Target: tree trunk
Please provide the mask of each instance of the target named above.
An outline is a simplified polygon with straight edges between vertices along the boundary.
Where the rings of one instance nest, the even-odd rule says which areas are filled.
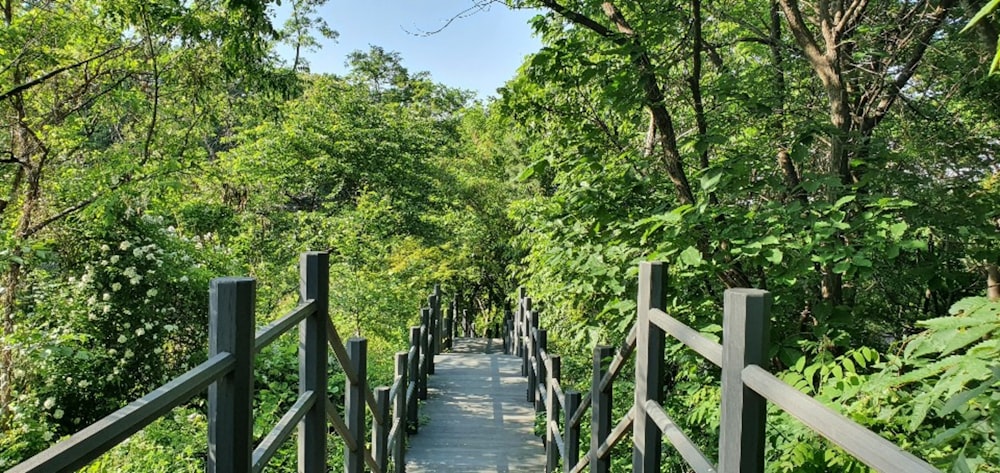
[[[785,132],[786,81],[784,71],[784,55],[782,51],[780,7],[777,0],[770,0],[769,44],[774,73],[773,80],[777,103],[774,108],[774,125],[779,143],[787,144]],[[801,178],[788,149],[780,149],[776,156],[779,167],[782,172],[786,188],[786,197],[794,198],[800,201],[804,207],[809,202],[805,191],[801,186]]]
[[[695,200],[683,165],[683,161],[678,148],[676,134],[671,115],[664,105],[665,98],[656,75],[655,68],[645,48],[640,42],[633,29],[613,4],[606,2],[601,5],[606,15],[616,26],[619,32],[629,38],[632,48],[631,56],[639,74],[639,80],[644,93],[644,101],[649,110],[658,129],[665,167],[668,175],[674,186],[681,204],[694,204]]]
[[[700,143],[699,163],[702,170],[706,170],[709,166],[709,150],[707,142],[708,126],[701,89],[702,69],[702,58],[703,42],[701,0],[692,0],[692,71],[689,81]]]
[[[667,174],[674,186],[680,203],[692,205],[695,201],[683,164],[682,158],[678,149],[676,133],[671,115],[664,105],[665,99],[656,74],[656,70],[646,49],[626,20],[614,5],[609,2],[602,3],[602,9],[605,14],[615,25],[617,33],[591,18],[570,9],[554,0],[540,0],[543,5],[573,23],[588,29],[620,46],[627,47],[643,91],[643,104],[648,108],[658,132],[659,141],[662,149],[662,155]]]
[[[995,264],[988,264],[986,268],[987,272],[987,297],[992,301],[1000,301],[1000,268]]]

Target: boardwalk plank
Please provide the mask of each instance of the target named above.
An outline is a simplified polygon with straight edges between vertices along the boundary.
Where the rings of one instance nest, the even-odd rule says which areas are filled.
[[[535,413],[532,405],[523,401],[527,383],[520,373],[520,358],[502,354],[502,340],[455,338],[453,352],[435,356],[436,371],[429,381],[429,395],[420,415],[429,418],[418,434],[410,438],[407,471],[413,473],[537,472],[544,471],[545,459],[541,440],[533,435]]]

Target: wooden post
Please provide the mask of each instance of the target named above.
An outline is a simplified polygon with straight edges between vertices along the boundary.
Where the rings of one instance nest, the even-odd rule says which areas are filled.
[[[473,331],[472,321],[470,317],[467,309],[462,309],[463,330],[464,330],[465,337],[472,338],[476,337]]]
[[[535,387],[537,383],[536,376],[536,372],[533,365],[535,358],[537,342],[537,332],[532,330],[530,322],[532,315],[530,310],[526,312],[527,321],[530,323],[526,327],[527,334],[526,339],[526,346],[524,352],[524,359],[523,363],[527,366],[526,370],[527,385],[527,394],[526,401],[534,404],[535,396]],[[526,300],[530,303],[530,299]]]
[[[505,309],[504,324],[504,330],[503,334],[504,340],[504,353],[508,355],[513,354],[513,323],[512,319],[513,315],[509,309]]]
[[[424,327],[428,327],[424,332],[422,345],[420,350],[424,355],[424,374],[421,380],[424,389],[421,392],[420,399],[427,399],[427,375],[434,374],[434,318],[430,307],[424,307],[420,312],[420,320],[424,320]]]
[[[390,421],[390,407],[389,388],[384,386],[376,388],[374,394],[375,398],[376,410],[373,414],[373,421],[372,438],[371,442],[373,457],[381,472],[386,472],[388,467],[388,437],[391,426]]]
[[[253,414],[252,409],[254,378],[253,374],[255,323],[255,309],[256,287],[254,278],[213,278],[210,288],[209,357],[222,353],[231,353],[235,360],[233,370],[208,387],[208,448],[207,469],[208,473],[250,473],[252,464],[253,440]]]
[[[565,405],[565,421],[564,444],[565,449],[563,461],[565,472],[570,473],[579,461],[580,445],[580,424],[570,425],[570,421],[578,409],[581,403],[581,392],[574,390],[567,390],[565,393],[566,404]]]
[[[414,434],[418,433],[419,423],[418,399],[421,397],[421,374],[420,357],[423,352],[421,350],[421,335],[422,331],[421,327],[411,327],[409,338],[411,346],[416,348],[414,358],[409,360],[408,377],[408,381],[413,384],[414,388],[412,395],[407,399],[408,403],[406,412],[407,416],[407,433]],[[409,391],[409,387],[407,387],[407,392]]]
[[[449,320],[449,311],[450,307],[446,307],[440,315],[441,329],[441,351],[443,352],[448,349],[449,345],[449,326],[448,328]]]
[[[442,293],[440,288],[440,284],[435,284],[433,292],[435,298],[435,302],[433,308],[438,318],[438,322],[443,322],[442,301]],[[443,331],[443,323],[437,327],[442,332],[441,337],[442,344],[440,346],[442,349],[445,338]]]
[[[450,350],[453,348],[454,324],[456,310],[456,306],[453,300],[449,305],[448,314],[445,320],[445,337],[446,348]]]
[[[524,313],[524,303],[526,296],[526,289],[522,286],[518,288],[518,296],[517,305],[515,313],[514,330],[514,337],[515,355],[519,357],[523,357],[523,339]],[[522,364],[522,376],[526,376],[525,368]]]
[[[542,390],[547,390],[547,367],[541,356],[542,351],[547,351],[547,330],[543,329],[538,329],[534,331],[537,335],[537,339],[534,344],[534,352],[533,357],[535,370],[534,371],[534,376],[529,376],[529,389],[531,389],[531,400],[534,400],[536,412],[542,412],[546,407],[539,392],[539,384]]]
[[[764,436],[766,416],[766,400],[743,384],[742,371],[748,365],[764,366],[767,358],[769,331],[769,314],[772,298],[770,292],[754,289],[730,289],[725,291],[723,331],[723,357],[721,383],[722,401],[720,427],[720,454],[719,473],[762,473],[764,469]]]
[[[633,473],[652,473],[659,472],[662,447],[662,435],[659,429],[648,416],[645,406],[647,399],[662,404],[663,379],[664,375],[664,351],[665,333],[649,321],[649,310],[654,309],[665,310],[666,304],[665,286],[667,273],[665,264],[658,262],[641,262],[639,271],[637,349],[635,375],[635,419],[633,425]]]
[[[408,352],[397,352],[395,360],[395,377],[399,382],[394,402],[393,413],[393,417],[390,426],[398,424],[392,455],[395,473],[403,473],[405,470],[405,464],[406,436],[408,420],[407,407],[408,373]]]
[[[459,323],[460,325],[459,316],[459,304],[457,295],[453,297],[452,304],[452,321],[451,328],[453,337],[458,335],[459,330]]]
[[[327,457],[327,435],[328,429],[326,408],[327,390],[327,342],[326,323],[328,316],[329,294],[329,254],[324,252],[307,252],[300,256],[300,300],[316,300],[317,311],[299,324],[299,395],[312,391],[316,397],[316,401],[298,424],[298,467],[300,473],[325,473]]]
[[[600,458],[597,453],[600,445],[610,434],[612,426],[612,406],[613,388],[610,384],[605,391],[600,390],[601,381],[605,373],[602,361],[613,356],[615,348],[608,346],[598,346],[594,348],[592,369],[591,426],[591,469],[591,473],[606,473],[610,472],[611,461],[610,456]]]
[[[347,343],[347,349],[350,359],[351,369],[357,374],[359,383],[355,384],[348,379],[346,383],[347,387],[345,395],[345,418],[347,426],[358,450],[344,452],[345,460],[344,472],[349,473],[364,473],[365,469],[364,457],[365,453],[365,385],[367,377],[367,340],[363,338],[350,338]]]
[[[522,359],[522,376],[529,376],[529,362],[531,354],[532,333],[531,330],[532,325],[531,322],[532,315],[531,310],[531,303],[532,301],[530,297],[526,297],[521,300],[522,320],[523,323],[521,328],[523,336]]]
[[[471,317],[470,317],[467,309],[463,309],[463,319],[465,320],[466,326],[467,336],[471,338],[477,337],[475,327]]]
[[[434,329],[432,332],[434,343],[434,354],[440,354],[443,347],[443,334],[441,304],[441,293],[439,284],[435,284],[432,295],[428,298],[429,305],[431,308],[434,321]]]
[[[546,371],[546,397],[545,401],[546,419],[546,472],[555,472],[558,466],[560,455],[555,438],[559,434],[558,430],[552,431],[553,420],[557,426],[560,416],[560,404],[558,400],[555,396],[555,383],[561,379],[561,362],[560,357],[556,355],[552,355],[549,359],[549,365]]]
[[[429,315],[427,323],[429,330],[429,334],[428,334],[430,353],[433,355],[439,353],[437,349],[438,338],[436,320],[433,313],[434,299],[433,293],[427,297],[427,304],[425,308],[429,310]],[[433,374],[433,367],[430,373]]]
[[[451,336],[455,337],[459,336],[459,332],[463,327],[464,322],[459,315],[460,315],[458,308],[458,296],[451,297]],[[461,336],[468,336],[464,331]]]

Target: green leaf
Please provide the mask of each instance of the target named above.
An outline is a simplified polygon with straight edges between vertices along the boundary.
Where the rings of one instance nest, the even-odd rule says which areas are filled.
[[[761,239],[760,242],[761,245],[772,245],[776,244],[780,241],[778,237],[772,235],[768,235]]]
[[[769,255],[765,257],[766,260],[776,265],[781,263],[783,259],[783,252],[779,249],[775,248],[771,249]]]
[[[953,304],[949,310],[949,313],[954,315],[961,314],[970,315],[984,309],[990,310],[996,312],[1000,306],[1000,302],[992,302],[985,297],[968,297],[960,300]],[[935,321],[940,319],[931,319]]]
[[[837,200],[833,206],[833,208],[838,209],[843,206],[857,199],[855,195],[848,195],[841,198]]]
[[[519,176],[518,175],[518,180],[522,182],[526,181],[536,174],[539,174],[545,171],[549,167],[549,162],[547,158],[543,158],[533,163],[521,172]]]
[[[890,237],[895,240],[899,240],[908,228],[908,224],[905,222],[900,222],[890,226],[889,229]]]
[[[995,377],[981,384],[975,388],[970,390],[964,391],[950,398],[939,411],[939,415],[944,416],[953,412],[966,404],[973,399],[983,394],[992,388],[997,380]]]
[[[913,401],[913,411],[909,420],[908,429],[911,432],[915,432],[922,427],[927,416],[935,401],[937,401],[947,388],[946,383],[939,383],[934,386],[930,392],[924,392],[916,396]]]
[[[694,267],[698,267],[704,264],[705,262],[699,250],[693,246],[690,246],[679,254],[679,261],[686,266]]]
[[[805,356],[799,356],[792,368],[793,369],[800,372],[804,369],[806,361],[806,360]]]
[[[992,0],[981,8],[977,13],[961,31],[962,34],[974,27],[987,16],[991,14],[999,8],[1000,8],[1000,0]]]
[[[866,368],[869,360],[867,360],[864,353],[860,350],[855,350],[851,352],[851,355],[859,367]]]
[[[886,251],[886,255],[888,259],[893,259],[899,256],[900,250],[900,249],[899,245],[889,245]]]
[[[926,250],[928,247],[927,242],[920,240],[904,240],[900,242],[900,248],[907,250]]]
[[[937,446],[943,445],[952,439],[968,431],[969,427],[970,427],[969,422],[964,422],[956,426],[948,429],[938,434],[930,440],[930,444]],[[959,471],[954,469],[951,471]]]
[[[946,337],[946,343],[941,351],[941,355],[946,355],[965,347],[979,340],[996,329],[996,325],[979,325],[970,327],[964,330],[955,330],[950,336]]]
[[[707,173],[701,176],[700,181],[700,185],[702,190],[706,192],[713,192],[718,185],[722,177],[722,171],[718,171],[710,174]]]
[[[811,384],[813,383],[815,374],[823,365],[819,363],[815,363],[808,366],[803,370],[803,374],[807,381]]]

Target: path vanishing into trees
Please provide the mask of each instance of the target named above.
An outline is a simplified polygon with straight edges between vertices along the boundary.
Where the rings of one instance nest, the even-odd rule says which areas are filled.
[[[262,328],[255,325],[256,280],[249,278],[217,278],[211,284],[209,360],[8,471],[12,473],[47,473],[76,471],[201,391],[208,390],[208,473],[259,473],[296,430],[299,473],[329,472],[328,444],[333,431],[345,445],[343,471],[348,473],[429,472],[611,472],[613,447],[631,436],[632,471],[659,473],[666,451],[679,455],[695,473],[763,473],[768,402],[878,472],[933,473],[939,470],[767,372],[772,295],[760,289],[728,289],[724,295],[722,345],[667,314],[666,266],[658,261],[639,264],[636,321],[622,347],[595,346],[591,378],[585,393],[562,385],[561,356],[549,352],[547,331],[524,288],[520,288],[514,311],[506,311],[499,338],[456,338],[456,325],[462,325],[465,337],[476,335],[467,318],[459,323],[456,299],[443,311],[441,289],[436,285],[421,313],[421,325],[409,328],[410,350],[394,353],[395,373],[392,384],[371,389],[367,382],[367,339],[354,337],[344,343],[329,317],[329,253],[307,252],[300,259],[300,303],[291,312]],[[721,369],[719,462],[706,456],[664,409],[667,336]],[[256,442],[253,435],[254,354],[298,326],[299,390],[298,399],[268,434]],[[632,393],[624,415],[615,420],[612,394],[616,380],[634,370],[634,383],[619,383]],[[347,377],[342,407],[327,392],[332,358]],[[536,425],[541,425],[542,439],[535,436]],[[580,449],[589,435],[589,449]]]
[[[525,402],[528,381],[521,374],[521,359],[504,353],[502,339],[456,338],[452,352],[436,355],[434,376],[430,378],[428,399],[422,413],[428,421],[420,427],[420,434],[411,438],[406,472],[523,472],[544,470],[545,460],[542,444],[533,433],[536,413],[532,405]]]

